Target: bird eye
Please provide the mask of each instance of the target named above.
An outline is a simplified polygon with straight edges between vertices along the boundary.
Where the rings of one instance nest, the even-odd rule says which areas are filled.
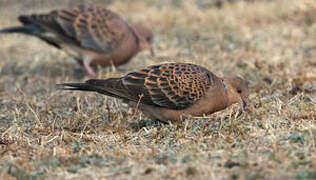
[[[146,41],[151,41],[151,38],[150,37],[146,37]]]
[[[241,94],[242,92],[243,91],[239,89],[238,88],[237,93]]]

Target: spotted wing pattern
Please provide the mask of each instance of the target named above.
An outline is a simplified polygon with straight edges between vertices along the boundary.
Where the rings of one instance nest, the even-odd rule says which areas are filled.
[[[53,11],[48,14],[44,14],[25,16],[19,16],[20,21],[26,24],[35,24],[39,26],[47,31],[53,32],[60,36],[66,40],[71,41],[82,47],[96,51],[105,53],[109,53],[120,46],[126,36],[126,32],[129,32],[129,27],[126,22],[122,19],[116,14],[106,9],[90,4],[83,5],[78,5],[73,8],[65,9],[61,9]]]
[[[123,88],[125,92],[120,94],[127,94],[129,91],[128,99],[135,100],[139,99],[141,94],[141,102],[147,104],[173,109],[185,109],[204,96],[210,86],[214,85],[216,77],[215,75],[206,69],[198,65],[182,63],[170,63],[168,64],[162,64],[148,67],[137,72],[130,73],[121,79]]]

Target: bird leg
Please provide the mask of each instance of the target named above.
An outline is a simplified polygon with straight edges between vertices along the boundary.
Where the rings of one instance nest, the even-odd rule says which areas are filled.
[[[248,106],[248,103],[246,99],[244,98],[242,98],[242,107],[244,111]]]
[[[83,66],[88,75],[92,77],[96,77],[96,74],[91,66],[90,67],[91,59],[88,57],[84,57],[83,62]]]
[[[251,112],[249,106],[248,107],[248,103],[247,99],[243,98],[242,99],[242,106],[239,111],[241,113],[245,111],[246,112]]]

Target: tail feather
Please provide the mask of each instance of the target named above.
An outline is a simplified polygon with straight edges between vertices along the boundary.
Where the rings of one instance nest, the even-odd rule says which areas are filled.
[[[11,27],[3,29],[0,30],[0,33],[21,33],[26,34],[33,35],[39,32],[40,32],[40,28],[37,27],[39,26],[33,25],[25,25],[23,26]]]
[[[97,80],[91,79],[93,80],[89,80],[84,83],[67,83],[57,84],[57,86],[61,87],[59,88],[63,90],[78,91],[87,91],[96,92],[109,96],[117,98],[122,98],[122,97],[107,90],[107,87],[112,85],[106,83],[107,80]],[[106,86],[107,85],[109,86]]]
[[[86,83],[61,83],[63,84],[58,84],[56,85],[60,87],[60,89],[65,90],[71,90],[86,91],[97,91],[97,89],[93,86],[90,85]]]
[[[38,37],[49,44],[59,49],[61,48],[59,44],[58,43],[54,38],[46,37],[44,36],[46,31],[38,25],[32,24],[26,24],[22,26],[21,26],[5,28],[4,29],[0,29],[0,34],[3,33],[19,33],[34,36]]]
[[[31,22],[32,17],[35,17],[35,15],[22,15],[18,17],[18,19],[21,23],[26,24],[32,24],[32,20]]]

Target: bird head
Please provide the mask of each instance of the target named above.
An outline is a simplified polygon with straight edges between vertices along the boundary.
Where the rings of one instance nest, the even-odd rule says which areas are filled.
[[[224,80],[228,82],[228,83],[231,87],[229,88],[230,92],[230,94],[229,96],[232,103],[239,102],[241,102],[243,106],[243,108],[244,110],[247,106],[247,101],[249,93],[248,86],[249,83],[243,78],[239,76],[235,76],[235,77],[224,78]]]
[[[154,56],[153,43],[154,36],[153,35],[152,31],[148,28],[139,23],[134,25],[133,24],[133,28],[138,38],[139,38],[140,44],[139,43],[140,50],[149,50],[152,56]]]

